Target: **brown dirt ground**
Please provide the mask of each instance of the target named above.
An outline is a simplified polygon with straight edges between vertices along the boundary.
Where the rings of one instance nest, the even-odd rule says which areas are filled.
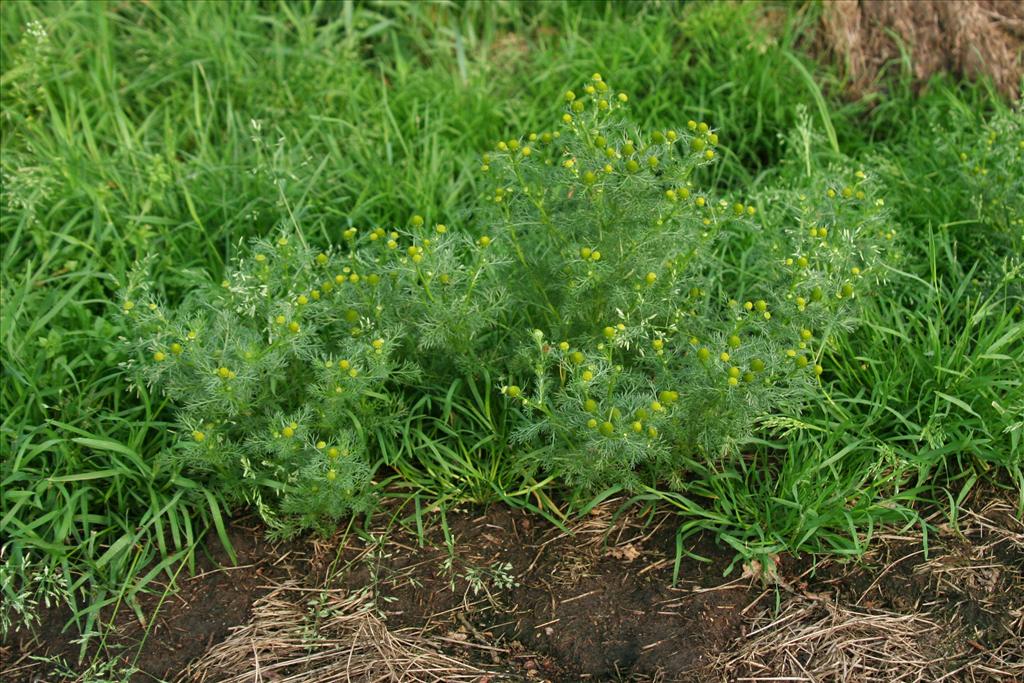
[[[295,569],[288,547],[275,547],[264,540],[264,528],[249,518],[235,521],[227,530],[239,564],[232,567],[227,554],[212,534],[202,555],[197,557],[195,575],[179,581],[179,590],[170,594],[157,613],[156,608],[163,594],[144,594],[139,601],[144,615],[156,614],[149,637],[145,638],[147,625],[139,621],[132,609],[122,606],[115,614],[112,609],[103,612],[103,622],[114,625],[108,634],[101,658],[130,662],[138,652],[138,668],[147,675],[138,675],[135,680],[154,680],[185,669],[189,661],[228,635],[230,629],[246,620],[253,600],[266,592],[268,582],[283,578]],[[72,614],[66,607],[44,612],[40,629],[34,634],[20,632],[0,649],[0,681],[52,681],[68,679],[58,668],[33,661],[32,657],[56,658],[79,672],[85,667],[76,663],[79,655],[78,632],[74,626],[66,628]],[[163,590],[167,585],[158,580],[151,584],[153,590]],[[86,663],[98,652],[95,646],[90,648]]]
[[[394,554],[375,565],[380,589],[391,601],[383,608],[390,624],[419,627],[424,624],[457,632],[460,627],[483,641],[507,643],[514,661],[551,680],[613,680],[631,675],[653,676],[665,671],[680,674],[697,670],[741,631],[742,611],[758,594],[744,581],[724,586],[722,575],[733,555],[705,540],[692,544],[691,551],[712,559],[710,563],[683,561],[677,586],[671,587],[676,529],[664,515],[646,523],[634,517],[612,526],[610,507],[575,525],[573,537],[522,512],[495,507],[484,514],[465,512],[449,516],[448,523],[456,545],[450,571],[443,569],[449,556],[440,528],[428,534],[433,547],[418,549],[412,535],[399,533],[393,538],[408,551]],[[466,577],[507,563],[518,586],[502,589],[493,575],[476,586]],[[370,571],[361,567],[345,576],[345,585],[352,589],[370,581]]]
[[[240,567],[216,569],[226,559],[216,550],[157,612],[152,633],[139,650],[144,628],[129,610],[115,617],[102,654],[108,660],[130,661],[138,653],[136,681],[222,681],[226,680],[323,681],[718,681],[748,679],[884,681],[903,680],[1024,680],[1024,529],[1005,505],[967,519],[958,533],[945,527],[924,555],[919,536],[894,534],[877,537],[871,551],[857,562],[781,558],[777,581],[769,586],[740,567],[724,577],[733,553],[702,537],[687,546],[708,563],[684,557],[674,587],[675,519],[666,513],[616,515],[609,503],[570,525],[572,536],[527,513],[500,507],[459,510],[424,515],[422,546],[413,522],[397,523],[409,510],[378,515],[366,529],[272,547],[263,540],[263,529],[249,520],[236,521],[231,531]],[[3,644],[0,678],[6,681],[74,680],[31,656],[61,656],[74,663],[77,652],[73,634],[60,632],[67,614],[52,613],[37,636]],[[902,670],[886,669],[871,660],[875,651],[908,662]],[[159,595],[141,601],[149,615]]]

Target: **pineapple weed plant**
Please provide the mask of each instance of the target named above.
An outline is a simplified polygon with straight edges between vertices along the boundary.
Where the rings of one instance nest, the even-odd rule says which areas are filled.
[[[505,423],[501,456],[529,487],[553,481],[580,495],[663,486],[675,490],[741,466],[760,418],[777,411],[792,415],[820,391],[824,347],[852,326],[859,300],[879,279],[884,259],[894,258],[895,230],[871,177],[859,168],[834,170],[767,194],[772,227],[761,226],[762,206],[746,197],[715,197],[701,182],[722,151],[718,133],[705,122],[687,121],[677,129],[641,131],[625,116],[628,98],[595,74],[578,92],[565,92],[564,111],[555,129],[501,141],[481,161],[487,189],[464,227],[429,222],[416,215],[403,227],[339,227],[337,244],[309,244],[294,219],[270,237],[242,246],[221,281],[197,288],[171,309],[150,286],[149,264],[139,264],[121,291],[120,309],[131,332],[129,367],[137,383],[158,387],[177,407],[178,446],[170,454],[229,495],[253,504],[279,534],[310,527],[326,528],[346,514],[373,508],[376,470],[383,464],[402,470],[385,444],[402,438],[402,428],[423,392],[445,394],[463,377],[498,377]],[[723,279],[729,242],[754,240],[756,280],[741,283]]]

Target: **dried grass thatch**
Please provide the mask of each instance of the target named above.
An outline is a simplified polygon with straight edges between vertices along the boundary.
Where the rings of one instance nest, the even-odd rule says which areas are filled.
[[[812,681],[936,681],[944,674],[943,657],[933,657],[942,629],[932,620],[915,615],[904,615],[887,612],[849,609],[828,600],[798,599],[789,600],[781,614],[761,613],[746,645],[726,662],[726,667],[743,671],[745,675],[735,678],[744,681],[775,680]]]
[[[949,681],[1019,681],[1024,674],[1024,661],[1020,643],[1008,639],[991,649],[978,644],[964,631],[953,633],[944,621],[930,614],[905,614],[852,607],[828,600],[797,597],[788,601],[781,613],[764,612],[758,616],[745,644],[718,664],[719,671],[728,672],[728,681],[844,681],[850,683],[907,683]]]
[[[887,65],[901,58],[901,44],[909,54],[915,84],[921,86],[936,73],[947,72],[959,77],[972,78],[987,74],[1001,92],[1012,99],[1019,97],[1024,68],[1024,3],[1012,0],[834,0],[824,6],[818,47],[839,62],[849,79],[849,87],[852,97],[861,97],[877,84]]]
[[[445,638],[425,635],[413,630],[391,631],[378,615],[366,594],[348,594],[342,590],[313,589],[292,583],[279,586],[254,604],[249,623],[215,646],[183,673],[179,681],[216,681],[220,683],[248,683],[265,681],[279,683],[394,683],[417,682],[434,683],[468,681],[501,680],[500,675],[441,653],[439,645]],[[472,646],[466,642],[458,642],[461,647]]]
[[[921,593],[927,598],[912,600],[899,612],[877,608],[869,598],[888,572],[921,553],[920,549],[896,558],[875,575],[869,586],[855,598],[839,599],[829,593],[811,593],[787,587],[790,593],[778,610],[770,606],[752,617],[747,634],[711,668],[726,681],[844,681],[850,683],[871,683],[960,681],[987,682],[1024,680],[1024,526],[1006,503],[996,501],[977,512],[965,512],[958,532],[946,529],[943,552],[913,568],[913,577],[929,587]],[[879,538],[883,546],[898,547],[908,539],[896,536]],[[981,633],[980,621],[988,625]]]

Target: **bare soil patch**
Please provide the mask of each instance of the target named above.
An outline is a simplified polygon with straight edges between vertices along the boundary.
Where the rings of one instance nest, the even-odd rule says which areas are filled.
[[[2,645],[0,652],[0,681],[53,681],[70,679],[65,670],[83,672],[94,658],[99,663],[94,671],[103,670],[102,662],[115,660],[125,669],[133,664],[141,671],[136,680],[152,681],[183,670],[210,646],[223,640],[233,627],[248,620],[253,601],[268,591],[268,582],[281,580],[296,571],[294,548],[288,545],[275,545],[266,541],[263,526],[250,519],[240,519],[227,529],[239,563],[233,566],[225,550],[212,533],[196,562],[196,573],[192,576],[182,572],[177,583],[177,590],[167,590],[166,576],[156,579],[138,600],[145,620],[139,620],[134,610],[125,604],[103,610],[103,639],[94,638],[84,662],[78,662],[80,633],[70,622],[72,615],[67,607],[47,610],[38,633],[19,632]]]
[[[376,582],[388,623],[435,630],[478,645],[500,644],[505,650],[496,659],[545,680],[625,680],[630,676],[679,675],[700,670],[741,631],[742,611],[759,595],[748,580],[722,579],[733,554],[703,538],[687,549],[711,560],[707,563],[683,558],[677,585],[671,585],[675,553],[675,527],[671,515],[629,516],[613,521],[614,506],[605,506],[570,527],[570,535],[523,512],[498,507],[478,514],[468,511],[448,516],[449,544],[439,524],[427,532],[428,543],[421,549],[412,533],[402,531],[391,536],[401,550],[365,563],[341,579],[350,589]]]
[[[565,531],[526,513],[501,507],[425,513],[421,534],[407,510],[379,514],[363,529],[350,528],[332,537],[270,547],[256,525],[236,522],[232,532],[241,567],[215,569],[224,558],[215,554],[197,577],[186,579],[155,615],[151,635],[139,646],[146,628],[129,612],[114,619],[102,656],[131,663],[137,652],[137,681],[483,681],[731,681],[735,680],[954,681],[1024,681],[1024,527],[1007,504],[995,502],[963,516],[957,531],[939,522],[925,553],[920,535],[911,532],[878,536],[865,556],[852,562],[780,557],[777,580],[766,584],[753,566],[725,573],[734,553],[702,537],[685,548],[708,561],[683,557],[675,585],[675,518],[666,513],[618,512],[614,503],[603,505]],[[68,680],[50,663],[29,660],[29,655],[74,658],[73,634],[59,633],[66,616],[53,614],[39,637],[4,644],[3,681]],[[143,606],[152,611],[159,596],[150,596]]]

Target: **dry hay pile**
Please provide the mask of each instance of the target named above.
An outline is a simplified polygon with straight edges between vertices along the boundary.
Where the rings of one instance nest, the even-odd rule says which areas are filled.
[[[408,629],[393,632],[379,617],[367,593],[350,594],[343,590],[313,589],[289,581],[254,603],[249,623],[239,628],[226,640],[212,647],[181,676],[180,682],[250,683],[254,681],[273,681],[277,683],[387,683],[422,682],[427,683],[496,681],[504,678],[467,662],[443,654],[440,647],[446,639],[439,636],[430,636]]]
[[[784,587],[786,596],[777,610],[773,605],[752,616],[747,633],[711,667],[725,681],[786,681],[871,683],[959,681],[984,682],[1024,681],[1024,526],[1006,503],[994,502],[978,513],[966,513],[959,533],[947,533],[930,559],[922,562],[923,551],[904,537],[881,537],[882,548],[873,552],[896,558],[874,573],[856,567],[809,591],[806,582]]]
[[[947,72],[959,77],[974,79],[983,74],[989,76],[1000,92],[1015,100],[1020,94],[1021,81],[1024,76],[1024,3],[1012,0],[836,0],[825,5],[817,48],[831,55],[842,67],[848,79],[851,97],[860,97],[871,90],[890,63],[901,58],[901,43],[909,54],[915,85],[920,86],[937,73]]]
[[[746,681],[844,681],[852,683],[918,683],[942,681],[969,681],[976,682],[1019,681],[1024,674],[1024,656],[1020,642],[1007,638],[991,650],[932,614],[903,614],[885,610],[855,608],[828,599],[790,599],[780,614],[761,613],[759,624],[748,636],[751,640],[720,664],[721,669],[728,672],[727,680]]]

